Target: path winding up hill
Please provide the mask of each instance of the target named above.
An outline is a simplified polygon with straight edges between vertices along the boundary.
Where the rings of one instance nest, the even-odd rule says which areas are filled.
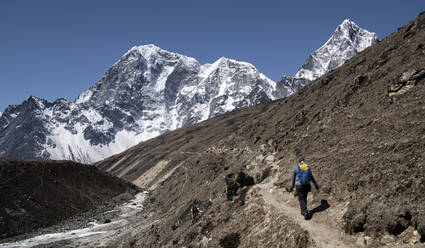
[[[134,241],[139,247],[160,246],[249,247],[335,247],[343,243],[347,246],[366,245],[376,247],[386,244],[396,247],[402,244],[408,247],[420,247],[425,237],[425,169],[425,13],[375,45],[364,50],[337,69],[326,74],[288,98],[229,113],[192,126],[180,129],[147,141],[96,164],[102,169],[152,190],[161,220],[142,238]],[[283,188],[289,183],[290,173],[299,156],[304,156],[314,169],[315,176],[322,187],[322,198],[326,198],[329,208],[314,215],[308,225],[295,216],[296,202]],[[327,241],[314,229],[323,224],[332,234],[339,230],[333,239]],[[273,159],[268,156],[271,151],[270,141],[275,137],[279,140],[279,148]]]

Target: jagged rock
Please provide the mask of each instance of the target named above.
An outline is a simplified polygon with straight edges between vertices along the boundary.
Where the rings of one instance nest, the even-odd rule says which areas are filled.
[[[387,223],[386,226],[386,230],[389,234],[396,235],[400,234],[401,233],[409,227],[412,217],[409,212],[406,209],[397,207],[393,207],[386,211],[390,212],[384,216],[387,217],[383,220]]]
[[[233,177],[233,174],[229,174],[229,175],[225,177],[225,180],[227,188],[227,200],[230,201],[234,198],[232,197],[235,196],[240,186],[237,182]]]
[[[401,74],[399,78],[399,81],[405,83],[410,80],[411,80],[412,76],[416,74],[417,71],[414,69],[410,69],[406,71]]]
[[[349,208],[345,214],[344,214],[343,218],[345,222],[344,229],[346,233],[352,234],[360,232],[362,232],[365,230],[366,216],[365,214],[360,212],[356,211],[356,209],[352,207],[349,207]]]
[[[376,193],[372,193],[370,196],[371,199],[376,199],[378,196],[378,194]]]
[[[195,239],[196,237],[199,233],[197,229],[195,228],[193,228],[184,235],[184,240],[185,242],[189,242]]]
[[[304,112],[302,111],[300,112],[295,116],[296,120],[293,127],[294,127],[294,128],[302,125],[307,119]]]
[[[199,241],[200,247],[207,247],[209,242],[213,239],[212,238],[204,236],[200,242]]]
[[[360,65],[364,63],[366,60],[364,57],[360,57],[356,59],[352,62],[352,68],[355,69]]]
[[[260,183],[270,175],[271,171],[271,167],[269,167],[265,169],[258,173],[256,173],[254,181],[255,185],[256,184]]]
[[[418,71],[413,75],[411,77],[412,80],[418,80],[418,81],[424,78],[425,78],[425,69],[422,69]]]
[[[199,210],[196,206],[192,206],[191,211],[191,215],[192,223],[196,222],[199,212]]]
[[[356,245],[357,245],[361,247],[366,247],[367,243],[363,235],[360,235],[356,240]]]
[[[414,22],[410,25],[407,28],[405,32],[406,34],[402,37],[405,38],[415,35],[417,26],[417,22],[416,21]]]
[[[425,238],[425,222],[420,222],[417,226],[417,230],[419,234],[420,235],[422,240],[424,240]]]
[[[367,76],[361,75],[355,77],[351,86],[351,91],[354,92],[358,90],[364,82],[368,80]]]
[[[224,218],[226,221],[227,221],[238,212],[235,210],[230,210],[226,212]]]
[[[368,236],[365,236],[363,237],[366,243],[366,247],[367,246],[371,245],[372,241],[372,238]]]
[[[331,193],[332,189],[332,187],[330,186],[322,186],[320,190],[324,193],[328,194]]]
[[[393,235],[386,235],[382,237],[380,241],[382,244],[386,244],[385,245],[390,243],[394,241],[395,239]]]
[[[384,64],[388,61],[389,61],[391,57],[390,56],[391,53],[399,47],[396,46],[394,46],[384,51],[380,56],[378,62],[378,64],[382,66]]]
[[[237,195],[239,189],[244,187],[254,185],[255,182],[253,177],[250,176],[241,171],[240,172],[235,174],[233,173],[228,174],[225,178],[226,185],[227,187],[227,200],[231,201],[233,198],[233,196]]]
[[[324,86],[328,84],[332,79],[332,77],[328,76],[327,76],[321,79],[321,85]]]
[[[425,69],[418,70],[414,69],[409,69],[404,72],[400,74],[397,78],[391,81],[388,87],[388,95],[391,97],[401,95],[405,93],[409,90],[414,87],[417,81],[422,79],[425,78]]]

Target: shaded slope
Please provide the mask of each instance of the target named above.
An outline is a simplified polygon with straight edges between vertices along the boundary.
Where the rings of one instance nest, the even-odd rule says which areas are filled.
[[[140,242],[167,244],[197,244],[206,238],[212,247],[229,232],[236,232],[242,245],[257,245],[261,240],[271,245],[286,241],[287,247],[299,247],[314,246],[309,236],[293,223],[277,227],[265,219],[281,218],[263,209],[260,199],[256,199],[255,189],[241,184],[236,201],[228,201],[226,184],[224,178],[232,178],[242,170],[255,177],[255,183],[260,183],[263,176],[281,177],[283,186],[289,181],[291,169],[299,156],[304,156],[314,169],[316,179],[333,200],[348,207],[342,221],[346,233],[366,232],[370,236],[378,236],[388,233],[397,235],[412,225],[425,239],[425,190],[424,186],[425,136],[425,15],[421,14],[418,18],[377,44],[364,50],[337,69],[319,78],[288,98],[229,113],[189,127],[180,129],[147,141],[97,164],[102,169],[146,187],[151,187],[164,215],[163,223],[152,229],[152,234]],[[279,169],[267,170],[267,155],[271,150],[269,143],[275,136],[279,141],[279,149],[276,156]],[[250,238],[250,234],[255,233],[256,227],[261,229],[261,239],[256,241]],[[194,207],[200,211],[193,215]],[[287,228],[298,231],[287,232]]]
[[[137,188],[125,181],[102,172],[93,166],[83,165],[74,162],[66,161],[30,161],[6,159],[0,159],[0,212],[0,238],[4,238],[18,234],[32,231],[36,228],[54,224],[71,216],[93,208],[119,194],[126,192],[136,192]]]

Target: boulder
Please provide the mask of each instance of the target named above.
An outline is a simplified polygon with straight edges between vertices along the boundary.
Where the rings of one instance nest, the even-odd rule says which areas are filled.
[[[320,80],[322,86],[324,86],[328,84],[332,79],[330,76],[326,76],[322,78],[321,81]]]
[[[345,222],[344,229],[345,232],[351,234],[355,233],[362,232],[365,230],[366,216],[365,214],[359,211],[352,207],[349,207],[349,208],[344,215],[343,218]]]
[[[233,196],[237,195],[239,189],[248,186],[254,185],[255,181],[254,178],[248,175],[242,171],[241,171],[237,173],[231,173],[226,176],[225,179],[226,184],[227,188],[227,200],[230,201],[233,199]]]
[[[390,97],[404,94],[405,93],[416,85],[416,83],[424,78],[425,78],[425,69],[423,69],[417,70],[412,68],[407,70],[402,73],[396,78],[392,80],[389,84],[388,89],[388,94]]]
[[[366,247],[367,244],[365,239],[363,235],[361,235],[357,238],[356,242],[356,245],[360,247]]]
[[[383,244],[386,245],[394,241],[395,239],[396,238],[392,235],[386,235],[382,237],[380,241],[382,245]]]

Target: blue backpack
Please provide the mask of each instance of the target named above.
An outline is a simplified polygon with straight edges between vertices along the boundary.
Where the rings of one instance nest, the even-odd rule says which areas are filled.
[[[311,180],[311,172],[309,167],[306,163],[302,163],[298,165],[298,178],[299,182],[303,185],[309,184]]]

